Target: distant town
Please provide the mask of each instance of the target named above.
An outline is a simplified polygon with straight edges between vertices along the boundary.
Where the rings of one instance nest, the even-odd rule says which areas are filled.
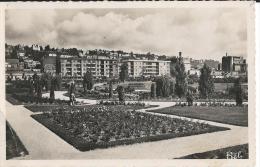
[[[200,77],[200,70],[204,64],[208,65],[211,69],[211,74],[214,79],[235,78],[239,78],[237,77],[247,78],[247,67],[246,58],[240,57],[223,52],[222,62],[214,60],[198,60],[185,57],[185,53],[180,52],[178,53],[173,53],[177,56],[156,55],[152,53],[142,54],[130,52],[126,52],[119,50],[88,50],[84,51],[76,48],[63,49],[52,48],[48,45],[46,46],[34,45],[29,46],[27,45],[11,45],[5,44],[5,53],[6,61],[5,65],[6,69],[6,79],[8,78],[12,80],[31,77],[35,74],[40,75],[43,73],[47,73],[51,75],[61,75],[62,79],[82,80],[84,75],[87,71],[91,71],[93,77],[99,79],[118,78],[122,64],[126,64],[127,66],[129,79],[148,79],[152,77],[168,75],[174,75],[174,70],[172,70],[177,57],[182,57],[185,71],[188,76]]]

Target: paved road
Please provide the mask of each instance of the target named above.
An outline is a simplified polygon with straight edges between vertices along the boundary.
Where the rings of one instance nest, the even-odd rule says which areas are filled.
[[[248,143],[248,128],[207,121],[185,118],[177,116],[168,116],[171,117],[175,117],[183,119],[188,119],[191,121],[198,121],[207,122],[208,124],[231,128],[231,130],[217,132],[204,134],[159,141],[142,143],[124,146],[120,146],[104,149],[100,149],[84,152],[80,152],[60,138],[52,132],[30,117],[32,112],[22,106],[15,106],[6,101],[6,113],[7,119],[18,135],[28,151],[29,151],[29,155],[18,159],[86,159],[141,159],[145,158],[154,159],[171,159],[195,153],[208,151],[231,146]],[[154,102],[149,104],[161,105],[155,109],[171,106],[174,103],[168,102]],[[94,104],[94,100],[83,100],[89,104]],[[63,94],[60,91],[60,93],[56,92],[56,97]],[[145,112],[144,110],[140,110],[140,112]]]

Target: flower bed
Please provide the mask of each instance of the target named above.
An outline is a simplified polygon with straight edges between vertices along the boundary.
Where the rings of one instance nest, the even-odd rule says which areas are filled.
[[[105,106],[90,106],[85,108],[70,110],[58,110],[51,112],[47,112],[43,114],[32,115],[32,117],[41,123],[76,148],[82,151],[86,151],[98,148],[105,148],[120,145],[129,144],[168,139],[177,137],[186,136],[217,131],[223,130],[227,130],[228,128],[217,127],[201,123],[196,123],[185,120],[175,119],[167,117],[151,115],[151,114],[137,112],[130,109],[126,109],[122,107],[113,108]]]
[[[249,155],[248,144],[243,144],[245,145],[240,145],[224,148],[211,151],[200,153],[199,153],[188,155],[177,159],[229,159],[233,158],[240,159],[248,159],[249,157]],[[235,157],[230,157],[232,156],[237,156]]]
[[[25,105],[25,109],[26,108],[33,112],[57,112],[58,110],[61,111],[70,110],[81,109],[90,110],[93,108],[94,108],[102,106],[98,104],[96,105],[79,105],[73,106],[61,104],[33,104],[31,105]],[[156,106],[151,105],[149,106],[142,106],[134,105],[136,106],[130,105],[122,105],[118,104],[120,105],[110,105],[106,107],[110,109],[111,110],[120,110],[122,111],[131,109],[135,109],[135,110],[147,108],[154,107],[158,107]]]

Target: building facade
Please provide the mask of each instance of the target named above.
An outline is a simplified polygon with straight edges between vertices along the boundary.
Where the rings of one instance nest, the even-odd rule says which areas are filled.
[[[82,57],[72,57],[60,58],[61,68],[61,73],[63,77],[71,78],[72,77],[76,79],[81,79],[88,70],[92,72],[92,74],[95,78],[110,77],[119,77],[120,68],[123,63],[127,63],[128,67],[128,71],[129,77],[133,77],[133,78],[137,77],[146,76],[146,77],[150,76],[154,76],[169,75],[170,73],[170,61],[154,60],[141,60],[129,59],[121,60],[116,56],[112,56],[89,55]]]
[[[133,77],[133,78],[137,77],[146,76],[144,77],[155,76],[170,75],[170,61],[152,60],[137,60],[129,59],[131,60],[126,60],[128,67],[128,71],[129,77]]]
[[[247,71],[247,67],[246,60],[242,57],[233,56],[229,56],[225,55],[227,56],[222,57],[222,68],[223,72],[228,73],[246,73]]]
[[[118,76],[118,59],[114,59],[110,58],[107,56],[97,56],[93,55],[95,56],[76,57],[78,58],[72,57],[74,58],[61,58],[61,73],[63,77],[71,77],[78,78],[78,79],[82,78],[87,71],[91,71],[92,75],[97,78],[106,77]]]

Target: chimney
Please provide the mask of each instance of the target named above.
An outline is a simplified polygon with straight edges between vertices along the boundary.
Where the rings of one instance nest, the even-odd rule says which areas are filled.
[[[228,56],[228,53],[226,51],[226,56]]]
[[[182,52],[179,52],[179,56],[182,56]]]

